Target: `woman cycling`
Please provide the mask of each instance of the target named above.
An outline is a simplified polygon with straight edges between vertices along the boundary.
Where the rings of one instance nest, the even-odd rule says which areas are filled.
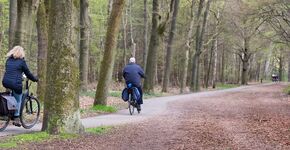
[[[29,70],[25,60],[24,61],[25,54],[23,48],[20,46],[15,46],[13,49],[8,52],[7,57],[5,68],[5,73],[3,78],[2,83],[4,87],[12,90],[12,93],[15,98],[17,102],[17,110],[15,111],[13,124],[20,127],[21,126],[19,117],[20,115],[20,110],[22,99],[22,77],[23,73],[31,80],[37,83],[38,79],[38,78],[33,75]]]

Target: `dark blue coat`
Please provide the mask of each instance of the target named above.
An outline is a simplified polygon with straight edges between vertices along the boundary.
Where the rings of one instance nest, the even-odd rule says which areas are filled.
[[[143,69],[138,65],[134,63],[130,63],[124,67],[123,72],[123,76],[126,82],[126,84],[130,83],[137,87],[141,87],[141,78],[144,78],[145,77]]]
[[[6,62],[5,69],[5,73],[3,78],[2,83],[4,87],[15,91],[17,94],[21,94],[22,92],[22,74],[24,73],[27,77],[29,79],[35,82],[38,81],[37,77],[36,77],[30,72],[24,59],[14,59],[13,57],[9,57]]]

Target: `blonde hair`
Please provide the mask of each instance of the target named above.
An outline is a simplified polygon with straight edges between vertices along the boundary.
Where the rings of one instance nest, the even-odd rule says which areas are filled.
[[[14,48],[12,49],[8,52],[6,56],[8,57],[12,57],[11,56],[16,59],[19,58],[23,59],[25,57],[25,53],[23,47],[19,46],[14,46],[16,47],[12,47]]]

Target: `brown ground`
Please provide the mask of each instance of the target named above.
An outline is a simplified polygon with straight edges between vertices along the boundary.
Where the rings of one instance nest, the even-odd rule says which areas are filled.
[[[22,149],[26,148],[33,149],[77,149],[88,150],[93,149],[108,150],[134,150],[132,149],[140,150],[144,149],[153,150],[157,150],[170,149],[174,150],[181,149],[270,149],[290,149],[290,99],[281,93],[282,88],[286,85],[277,84],[269,85],[246,88],[238,91],[233,91],[196,98],[188,97],[188,100],[174,102],[169,104],[167,112],[154,118],[138,123],[114,128],[110,133],[102,135],[83,135],[82,138],[62,141],[54,141],[38,144],[30,144],[20,148]]]

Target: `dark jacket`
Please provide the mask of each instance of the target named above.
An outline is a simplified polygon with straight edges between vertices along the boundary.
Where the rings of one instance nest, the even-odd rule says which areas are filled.
[[[126,82],[126,84],[130,83],[137,87],[141,87],[141,78],[145,78],[144,72],[142,68],[138,65],[134,63],[130,63],[124,67],[123,72],[123,76]]]
[[[9,57],[6,62],[5,69],[5,73],[3,78],[2,83],[4,87],[15,91],[17,94],[21,94],[22,92],[22,74],[24,73],[27,77],[29,79],[35,82],[38,81],[37,77],[36,77],[30,72],[24,59],[14,59],[13,57]]]

